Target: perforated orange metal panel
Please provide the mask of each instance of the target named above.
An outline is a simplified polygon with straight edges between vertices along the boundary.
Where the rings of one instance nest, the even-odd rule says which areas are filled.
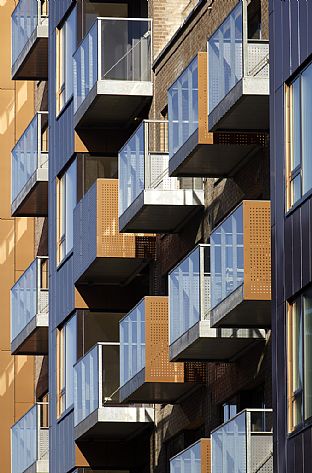
[[[201,439],[200,444],[201,442],[201,473],[211,473],[211,443],[210,439]]]
[[[243,201],[243,208],[244,238],[244,298],[250,300],[271,300],[271,236],[270,213],[270,201]]]
[[[208,54],[205,52],[199,52],[198,55],[198,144],[204,144],[209,143],[208,122]]]
[[[97,256],[100,257],[122,257],[127,258],[144,257],[154,257],[155,253],[155,236],[143,235],[125,234],[119,233],[118,218],[118,179],[97,179]]]
[[[145,372],[145,382],[184,382],[184,363],[169,362],[169,324],[168,297],[164,296],[149,296],[144,298],[145,308],[146,351]]]

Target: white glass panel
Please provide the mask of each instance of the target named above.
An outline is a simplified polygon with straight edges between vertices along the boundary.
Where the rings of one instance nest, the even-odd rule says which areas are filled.
[[[243,234],[243,208],[241,204],[216,230],[212,232],[210,239],[211,245],[211,305],[213,309],[217,305],[242,284],[244,280]]]
[[[213,110],[242,77],[243,73],[243,65],[242,48],[243,36],[242,31],[243,27],[242,14],[242,3],[241,1],[209,40],[208,44],[209,62],[209,113]]]
[[[169,157],[171,158],[196,130],[198,126],[198,61],[197,56],[186,69],[179,78],[170,88],[168,92],[168,109],[169,131]]]
[[[202,469],[201,468],[201,446],[200,442],[198,442],[192,446],[184,451],[179,455],[170,460],[170,473],[201,473]]]
[[[122,386],[145,367],[145,312],[144,299],[120,322],[120,385]]]

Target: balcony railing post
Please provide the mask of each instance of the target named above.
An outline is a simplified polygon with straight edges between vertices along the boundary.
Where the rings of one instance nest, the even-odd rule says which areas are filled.
[[[143,121],[143,126],[144,148],[144,188],[150,188],[151,186],[151,165],[149,151],[149,122],[145,121]]]
[[[97,23],[97,39],[96,43],[97,51],[97,81],[99,81],[101,80],[102,70],[102,43],[101,24],[102,20],[98,18]]]
[[[39,258],[37,258],[36,261],[35,268],[36,272],[35,276],[36,284],[35,292],[36,290],[36,314],[39,314],[40,312],[40,298],[41,278],[41,261],[43,261]]]
[[[94,375],[97,376],[98,382],[98,408],[100,409],[102,405],[103,401],[103,346],[100,344],[98,344],[98,362],[99,372]]]
[[[36,455],[36,459],[39,460],[40,458],[40,442],[41,438],[40,434],[41,424],[41,413],[40,408],[41,410],[41,404],[38,403],[36,406],[36,414],[37,432],[37,436]]]
[[[41,145],[42,131],[42,117],[40,112],[38,112],[37,115],[37,151],[36,160],[37,158],[36,168],[39,169],[41,159],[40,159],[42,151]]]
[[[246,440],[246,473],[254,473],[252,472],[251,471],[251,464],[252,466],[251,457],[251,412],[247,410],[246,412],[245,410],[245,420]]]
[[[248,8],[247,1],[243,0],[242,11],[242,60],[243,62],[242,67],[243,77],[247,76],[248,74]]]

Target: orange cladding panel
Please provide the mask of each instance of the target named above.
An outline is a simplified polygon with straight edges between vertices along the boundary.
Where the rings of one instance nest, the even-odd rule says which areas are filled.
[[[201,439],[200,443],[201,445],[201,473],[211,473],[211,443],[210,439]]]
[[[184,382],[184,363],[169,362],[169,323],[168,300],[168,296],[148,296],[144,298],[145,310],[146,344],[145,382]]]
[[[271,236],[270,213],[270,201],[243,201],[243,208],[244,242],[244,298],[248,300],[271,300]]]

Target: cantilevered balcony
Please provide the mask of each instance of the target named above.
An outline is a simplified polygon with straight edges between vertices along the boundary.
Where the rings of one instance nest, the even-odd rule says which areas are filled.
[[[210,237],[211,253],[211,305],[210,316],[212,327],[257,327],[270,327],[271,323],[271,238],[270,201],[243,201],[212,233]]]
[[[126,316],[120,322],[120,400],[129,402],[168,403],[173,403],[196,386],[194,381],[202,381],[200,367],[191,365],[187,367],[182,363],[169,363],[168,325],[168,298],[159,296],[147,296]]]
[[[248,18],[249,8],[254,1],[242,0],[229,15],[208,41],[209,66],[208,70],[209,120],[209,131],[224,130],[269,130],[269,41],[262,39],[261,30],[255,39],[248,30]],[[262,24],[261,16],[264,12],[259,12],[259,24]]]
[[[261,148],[267,144],[268,140],[267,134],[263,132],[248,132],[228,131],[208,132],[208,57],[207,53],[200,52],[170,88],[168,92],[169,147],[169,175],[179,177],[224,177],[231,176],[239,165]]]
[[[272,426],[272,411],[268,409],[248,409],[243,411],[213,431],[211,435],[212,473],[222,472],[223,473],[231,473],[235,472],[246,473],[273,473],[273,449]]]
[[[75,364],[75,385],[74,408],[75,437],[76,441],[92,441],[99,438],[101,442],[108,441],[125,441],[130,438],[153,426],[154,418],[154,411],[152,407],[144,406],[132,406],[120,405],[118,397],[119,379],[119,343],[99,343]]]
[[[15,9],[12,15],[12,80],[47,80],[48,76],[48,0],[19,0]]]
[[[18,280],[11,290],[11,350],[12,354],[25,355],[43,355],[48,353],[48,257],[37,257],[34,261]]]
[[[152,43],[151,20],[147,19],[115,18],[98,18],[74,54],[74,124],[76,129],[104,126],[115,127],[126,125],[139,114],[151,99],[153,92],[151,73]]]
[[[37,403],[17,422],[14,425],[11,430],[12,454],[12,473],[49,473],[49,432],[48,407],[48,403]]]
[[[12,216],[46,216],[48,212],[48,112],[38,112],[33,119],[17,143],[12,151],[12,160],[11,179],[12,183],[11,198],[11,210]]]
[[[155,255],[155,237],[151,236],[128,234],[120,234],[118,230],[118,179],[97,179],[96,183],[92,186],[80,201],[74,211],[74,280],[76,285],[107,284],[124,284],[135,276]]]
[[[170,360],[175,361],[200,360],[217,361],[232,361],[242,355],[244,351],[254,345],[264,341],[265,337],[264,331],[256,329],[218,329],[212,328],[210,315],[212,282],[210,263],[210,245],[203,244],[198,246],[169,273],[169,287],[170,349]]]
[[[119,190],[120,194],[119,213],[119,227],[121,232],[141,232],[170,233],[177,232],[194,214],[203,209],[204,198],[203,183],[202,179],[181,179],[169,177],[168,165],[169,161],[168,150],[168,121],[149,121],[145,120],[139,127],[119,153]]]
[[[211,456],[210,439],[204,438],[197,442],[170,459],[170,473],[220,473],[211,470]]]

